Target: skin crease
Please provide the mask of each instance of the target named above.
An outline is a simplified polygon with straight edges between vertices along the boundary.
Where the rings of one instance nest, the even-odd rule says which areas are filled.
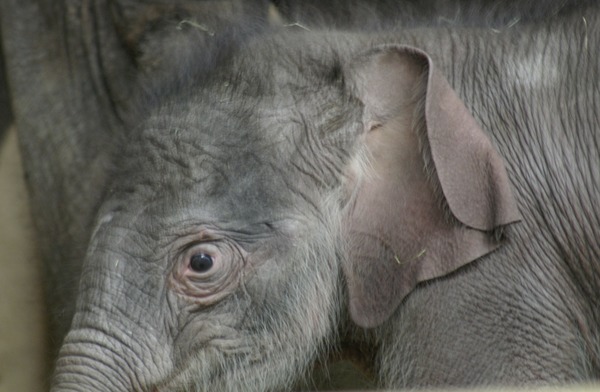
[[[319,358],[347,346],[363,348],[362,359],[382,387],[452,386],[531,383],[552,384],[596,379],[600,376],[599,315],[595,295],[600,287],[597,230],[600,218],[593,201],[599,181],[598,118],[589,105],[600,95],[596,85],[599,70],[590,49],[598,47],[598,11],[590,9],[546,25],[524,26],[499,32],[484,30],[421,29],[388,36],[285,31],[228,52],[203,74],[189,68],[203,52],[187,45],[174,77],[163,75],[135,110],[118,100],[80,103],[86,111],[68,115],[57,124],[83,132],[95,126],[105,131],[96,133],[41,174],[34,158],[45,157],[62,141],[39,125],[62,117],[65,107],[45,105],[38,119],[28,116],[39,102],[26,100],[35,91],[21,80],[38,76],[14,70],[21,61],[33,69],[40,61],[8,39],[17,116],[30,177],[30,188],[40,219],[68,229],[60,241],[83,244],[54,251],[48,242],[44,252],[66,259],[51,276],[63,286],[79,287],[73,320],[57,363],[53,391],[82,390],[290,390]],[[500,249],[443,278],[421,284],[383,325],[366,331],[354,326],[345,312],[348,300],[340,264],[345,260],[342,217],[350,166],[358,177],[368,172],[367,156],[361,149],[361,106],[349,87],[351,75],[340,72],[356,55],[382,43],[410,44],[427,52],[486,131],[505,160],[523,221],[505,229],[507,241]],[[236,262],[220,266],[236,279],[226,284],[226,296],[208,305],[168,283],[187,247],[210,243]],[[69,201],[66,216],[85,210],[85,216],[70,221],[52,216],[54,209],[41,208],[42,192],[57,189]],[[35,87],[43,98],[64,82],[60,73]],[[44,177],[57,178],[53,170],[80,186],[76,193],[58,181],[44,190]],[[106,68],[111,94],[125,93],[111,73],[129,65]],[[41,132],[51,151],[42,150],[27,133]],[[81,119],[82,113],[92,113],[97,104],[107,115]],[[39,223],[38,230],[51,231],[52,225]],[[71,309],[57,306],[57,317]],[[85,258],[80,279],[78,263]]]

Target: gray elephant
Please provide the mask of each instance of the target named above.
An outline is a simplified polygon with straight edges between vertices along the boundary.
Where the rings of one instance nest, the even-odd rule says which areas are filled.
[[[594,6],[542,24],[527,24],[515,29],[422,28],[385,34],[314,32],[291,26],[251,40],[239,25],[224,43],[195,13],[180,19],[150,19],[159,31],[140,29],[156,9],[149,3],[135,3],[145,11],[127,14],[129,2],[95,2],[27,4],[15,0],[2,2],[2,22],[14,105],[35,216],[46,261],[55,340],[66,333],[56,364],[52,391],[258,391],[299,389],[316,362],[327,365],[331,357],[351,358],[380,388],[561,383],[596,380],[600,377],[600,308],[596,294],[600,289],[600,211],[595,202],[600,182],[599,64],[595,59],[600,37],[600,13]]]
[[[214,2],[93,1],[79,2],[47,1],[7,1],[0,4],[1,25],[5,36],[4,46],[12,91],[12,102],[17,113],[25,169],[29,184],[33,213],[48,277],[47,303],[51,310],[50,326],[53,345],[59,344],[68,329],[73,312],[81,261],[84,257],[97,207],[106,190],[111,162],[119,147],[115,138],[135,126],[146,109],[137,104],[136,86],[150,90],[154,80],[164,80],[168,86],[169,68],[189,62],[199,73],[202,67],[211,68],[218,58],[217,49],[224,53],[230,41],[241,42],[266,27],[266,6],[262,0],[244,2],[233,0]],[[186,51],[184,45],[193,43],[205,48],[207,53]]]

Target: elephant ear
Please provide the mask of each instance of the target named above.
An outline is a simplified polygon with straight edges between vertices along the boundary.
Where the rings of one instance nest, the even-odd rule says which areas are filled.
[[[374,327],[385,321],[418,283],[443,276],[495,250],[503,242],[498,229],[520,219],[502,159],[486,135],[427,55],[415,48],[387,46],[371,50],[354,61],[348,72],[357,96],[364,104],[364,145],[369,162],[364,173],[351,174],[353,195],[348,206],[346,227],[349,247],[349,258],[343,267],[349,292],[351,318],[362,327]]]

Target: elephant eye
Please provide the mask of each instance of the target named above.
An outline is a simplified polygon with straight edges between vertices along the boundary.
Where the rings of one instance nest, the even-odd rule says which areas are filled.
[[[204,273],[208,271],[213,267],[214,263],[213,257],[205,253],[198,253],[191,256],[189,264],[190,268],[195,272],[200,273]]]
[[[232,292],[235,288],[239,281],[241,270],[244,265],[243,259],[246,253],[233,242],[226,239],[207,239],[206,235],[198,241],[192,242],[180,251],[178,255],[169,279],[170,288],[182,295],[188,300],[199,305],[206,305],[214,303]]]

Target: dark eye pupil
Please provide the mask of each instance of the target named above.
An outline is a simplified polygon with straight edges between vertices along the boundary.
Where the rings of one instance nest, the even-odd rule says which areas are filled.
[[[190,266],[193,271],[203,273],[201,272],[206,272],[212,268],[213,264],[213,258],[209,255],[203,253],[199,253],[192,256],[190,262]]]

